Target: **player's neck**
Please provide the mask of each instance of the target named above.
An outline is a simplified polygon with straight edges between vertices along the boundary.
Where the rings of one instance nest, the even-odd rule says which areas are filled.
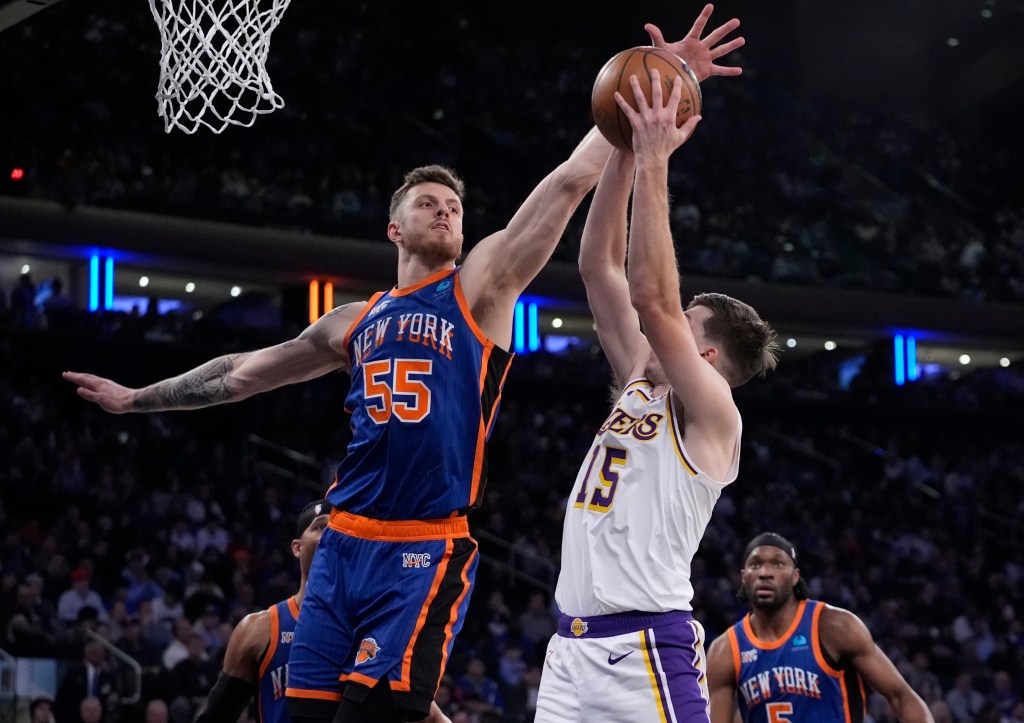
[[[420,255],[406,255],[399,260],[397,279],[397,287],[401,289],[414,286],[426,279],[441,272],[455,267],[455,261],[434,257],[427,257]]]
[[[766,611],[755,608],[751,612],[750,619],[752,628],[758,639],[768,642],[778,640],[789,632],[799,608],[797,604],[790,603],[775,611]]]

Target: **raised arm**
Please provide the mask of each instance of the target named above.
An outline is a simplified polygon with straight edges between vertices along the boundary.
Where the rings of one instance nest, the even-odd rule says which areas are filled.
[[[652,23],[644,25],[654,45],[674,53],[683,59],[701,82],[712,76],[735,76],[742,73],[742,68],[735,66],[724,66],[717,64],[716,60],[741,47],[746,43],[742,36],[722,42],[731,33],[739,27],[740,21],[734,17],[716,28],[703,38],[701,36],[714,9],[713,5],[709,3],[701,11],[690,30],[681,40],[670,43],[665,40],[660,29]]]
[[[480,241],[467,256],[462,268],[461,279],[466,297],[477,323],[489,337],[503,343],[511,339],[514,302],[549,259],[562,235],[574,210],[597,182],[612,147],[595,128],[588,133],[569,158],[541,181],[514,215],[506,228]]]
[[[650,348],[640,329],[639,318],[631,305],[625,270],[628,202],[633,180],[635,161],[631,153],[614,149],[595,191],[581,238],[579,266],[600,341],[620,388],[641,371],[649,356]]]
[[[886,698],[901,723],[934,723],[933,716],[922,698],[913,690],[894,665],[875,643],[869,630],[857,616],[846,610],[829,606],[823,610],[819,622],[819,632],[823,646],[841,663],[847,662],[857,670],[869,687]]]
[[[255,351],[218,357],[178,376],[138,389],[127,388],[110,380],[90,374],[64,371],[63,377],[77,386],[78,395],[112,413],[145,412],[195,409],[241,400],[262,392],[314,378],[333,370],[347,367],[347,357],[343,344],[343,336],[366,302],[357,302],[336,309],[323,316],[293,340]]]
[[[727,462],[732,459],[737,433],[737,414],[728,383],[712,364],[720,350],[712,347],[699,348],[689,321],[682,309],[675,253],[669,225],[668,180],[669,156],[694,133],[700,116],[691,117],[680,129],[675,126],[675,115],[681,92],[681,79],[677,78],[667,102],[663,100],[660,76],[656,70],[651,73],[652,96],[649,104],[634,75],[631,86],[640,108],[635,112],[618,93],[617,100],[633,126],[633,141],[637,162],[628,258],[628,278],[632,304],[640,315],[644,331],[674,391],[682,402],[686,424],[708,444],[715,460]]]
[[[732,723],[738,716],[736,712],[736,672],[731,649],[727,635],[721,635],[713,641],[708,650],[707,665],[711,723]]]

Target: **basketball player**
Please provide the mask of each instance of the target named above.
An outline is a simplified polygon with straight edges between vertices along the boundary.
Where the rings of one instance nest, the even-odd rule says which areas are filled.
[[[257,720],[261,723],[285,723],[289,720],[286,711],[285,689],[288,677],[288,657],[294,634],[295,627],[305,594],[308,575],[315,550],[328,523],[332,505],[325,500],[318,500],[308,504],[297,517],[296,538],[291,543],[291,552],[300,562],[300,583],[297,593],[266,610],[248,615],[239,622],[232,634],[225,654],[222,671],[208,697],[207,706],[197,719],[197,723],[236,723],[255,693],[257,697]],[[451,723],[435,705],[426,723]]]
[[[391,290],[329,312],[294,340],[254,352],[222,356],[177,377],[134,390],[93,375],[67,372],[64,377],[79,386],[78,395],[115,413],[197,408],[244,399],[261,392],[345,368],[353,380],[345,408],[350,412],[354,436],[327,497],[334,507],[310,571],[307,592],[289,660],[288,703],[292,722],[335,719],[338,723],[417,720],[427,715],[454,641],[463,624],[477,565],[477,547],[468,530],[465,513],[480,504],[486,478],[485,444],[494,422],[503,381],[511,359],[510,352],[515,301],[550,256],[576,206],[597,183],[611,147],[594,128],[571,155],[537,186],[504,229],[480,241],[458,267],[463,241],[463,183],[447,169],[433,165],[411,171],[392,199],[387,235],[398,249],[398,284]],[[712,7],[708,5],[686,38],[670,45],[657,37],[654,41],[686,57],[699,77],[735,72],[713,62],[737,42],[716,46],[728,29],[699,38]]]
[[[778,534],[769,532],[756,536],[745,548],[739,597],[750,604],[751,612],[712,643],[707,657],[712,723],[734,723],[736,707],[746,723],[858,723],[865,720],[865,683],[884,697],[902,723],[934,723],[929,709],[875,643],[863,622],[850,612],[807,598],[806,585],[800,576],[795,546]]]
[[[699,294],[683,310],[669,221],[668,158],[695,130],[699,116],[676,128],[675,119],[682,86],[678,80],[666,104],[655,70],[650,106],[633,78],[641,113],[628,112],[633,131],[634,154],[614,150],[600,181],[584,229],[579,262],[600,340],[615,375],[614,409],[598,431],[567,502],[556,602],[563,614],[547,651],[537,706],[537,723],[573,721],[707,723],[709,702],[704,675],[703,629],[691,614],[690,564],[722,489],[737,478],[742,423],[730,389],[776,366],[775,332],[748,305],[721,294]],[[633,208],[627,253],[627,205],[632,184]]]

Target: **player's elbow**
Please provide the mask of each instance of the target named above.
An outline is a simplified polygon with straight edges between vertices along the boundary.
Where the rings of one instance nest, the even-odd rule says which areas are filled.
[[[557,193],[578,202],[596,185],[600,175],[590,168],[583,168],[567,160],[559,166],[552,174],[550,178]]]
[[[630,279],[630,299],[632,307],[642,316],[656,312],[665,308],[666,300],[659,285],[645,281],[638,282],[634,279]]]

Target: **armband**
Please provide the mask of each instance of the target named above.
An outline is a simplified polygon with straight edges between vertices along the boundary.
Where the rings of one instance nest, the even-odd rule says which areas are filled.
[[[208,696],[207,705],[197,719],[196,723],[236,723],[256,692],[256,686],[250,682],[237,677],[228,675],[222,671]]]

